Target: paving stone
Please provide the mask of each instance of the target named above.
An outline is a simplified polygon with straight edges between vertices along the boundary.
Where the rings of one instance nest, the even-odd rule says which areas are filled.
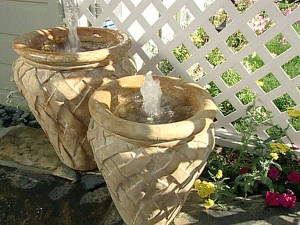
[[[21,118],[25,118],[24,119],[30,116],[29,112],[24,112],[23,114],[22,112]]]
[[[84,189],[87,190],[91,190],[102,187],[106,185],[105,182],[104,177],[99,174],[87,174],[82,176],[81,177],[81,183]]]
[[[125,225],[114,204],[115,203],[111,203],[111,204],[108,210],[106,217],[103,222],[103,225]]]
[[[62,164],[55,152],[47,137],[41,129],[29,127],[21,126],[17,126],[13,127],[5,128],[0,128],[0,163],[5,161],[5,165],[14,167],[18,164],[20,166],[24,166],[28,169],[34,169],[35,173],[38,170],[43,173],[47,173],[51,174],[72,180],[77,180],[79,177],[79,173],[71,169]]]
[[[109,199],[110,199],[110,195],[108,191],[108,189],[103,187],[96,190],[87,192],[80,200],[80,205],[85,204],[97,203],[101,203]]]
[[[68,194],[72,187],[69,185],[65,184],[64,186],[55,187],[49,194],[50,199],[55,200],[59,200],[63,197]]]
[[[38,181],[34,179],[27,176],[25,176],[20,174],[10,173],[12,174],[8,174],[4,177],[10,180],[12,186],[16,188],[26,189],[30,189],[36,186],[38,182]]]
[[[103,225],[102,222],[106,216],[111,202],[110,198],[100,203],[86,204],[79,204],[81,198],[86,192],[79,182],[75,182],[50,175],[33,173],[29,171],[6,167],[0,165],[0,224],[3,225],[62,225]],[[12,184],[12,179],[16,179],[15,176],[23,184],[21,185]],[[36,182],[36,185],[31,185],[32,181]]]
[[[199,220],[194,218],[187,213],[183,212],[180,212],[177,216],[174,221],[174,224],[178,224],[176,225],[183,224],[187,225],[192,224],[196,224]]]
[[[196,192],[192,192],[189,196],[180,213],[174,221],[174,225],[182,225],[186,224],[187,215],[189,220],[194,220],[194,225],[233,225],[231,224],[240,225],[300,225],[300,204],[298,201],[295,209],[289,209],[281,207],[268,207],[265,202],[262,196],[253,196],[246,199],[242,198],[235,198],[227,201],[226,204],[221,207],[216,207],[206,210],[202,205],[204,200],[199,198]]]

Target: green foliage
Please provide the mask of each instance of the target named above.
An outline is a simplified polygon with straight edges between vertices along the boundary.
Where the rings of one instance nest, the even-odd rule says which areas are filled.
[[[237,31],[231,35],[226,41],[227,45],[231,48],[233,52],[237,52],[249,43],[240,31]]]
[[[291,125],[296,131],[300,131],[300,118],[292,118],[288,120]]]
[[[225,61],[225,59],[223,55],[218,48],[214,48],[213,50],[206,55],[206,59],[210,62],[211,66],[212,64],[214,68],[215,67],[221,64]]]
[[[288,94],[285,94],[283,95],[278,98],[273,100],[274,103],[281,112],[283,112],[287,110],[288,108],[292,108],[297,105],[296,104],[293,100]]]
[[[225,101],[219,104],[218,103],[218,108],[222,113],[225,117],[226,116],[235,111],[236,110],[231,103],[227,100],[225,100]]]
[[[296,77],[296,76],[300,75],[300,57],[298,56],[295,57],[286,63],[282,65],[283,70],[284,70],[291,80],[292,79]]]
[[[268,74],[262,78],[257,82],[260,87],[267,93],[280,86],[280,84],[273,74],[271,73]]]
[[[275,125],[271,127],[267,129],[266,128],[266,133],[270,136],[282,136],[284,132],[284,131],[279,125]]]
[[[184,44],[180,44],[179,46],[174,49],[173,49],[172,53],[177,59],[180,63],[184,62],[187,58],[188,59],[191,55],[188,50]]]
[[[254,2],[250,0],[232,0],[232,1],[235,5],[237,9],[240,13],[242,13],[248,9]]]
[[[230,69],[224,72],[221,76],[221,77],[228,86],[230,87],[237,83],[241,80],[241,78],[233,68],[230,68]]]
[[[166,76],[167,75],[172,71],[174,70],[174,68],[170,62],[166,59],[163,59],[162,61],[158,63],[158,68],[161,72],[162,74]]]
[[[214,82],[210,82],[209,84],[205,86],[205,90],[210,93],[211,96],[214,97],[221,93],[220,89],[218,88]]]
[[[271,119],[271,114],[263,107],[250,107],[249,109],[248,107],[247,115],[244,117],[240,118],[235,121],[232,122],[233,127],[234,127],[237,132],[243,132],[248,129],[249,129],[249,125],[252,121],[253,118],[255,122],[256,120],[257,125],[263,123],[268,120]]]
[[[281,142],[281,137],[287,137],[287,132],[289,128],[283,129],[277,133],[273,133],[267,140],[262,140],[256,135],[258,126],[263,123],[267,126],[274,127],[271,123],[262,121],[266,119],[266,112],[260,107],[253,106],[248,108],[247,113],[243,120],[247,124],[242,132],[242,146],[233,149],[224,147],[218,147],[213,151],[208,160],[206,168],[202,175],[204,179],[210,179],[217,187],[216,180],[213,175],[221,170],[224,178],[222,185],[227,187],[226,192],[234,195],[245,196],[255,194],[265,194],[266,191],[277,192],[281,193],[288,189],[292,190],[299,199],[300,192],[298,183],[293,183],[287,176],[293,172],[300,174],[300,168],[294,150]],[[300,111],[296,110],[299,116],[291,116],[292,119],[300,119]],[[278,171],[278,174],[272,175],[270,172],[271,168]],[[223,196],[221,193],[216,201],[222,201]],[[214,194],[217,195],[218,190],[216,189]]]
[[[224,9],[220,9],[209,19],[212,24],[217,28],[218,27],[223,23],[229,20],[229,19],[228,15]]]
[[[253,53],[249,55],[242,60],[242,63],[249,72],[252,73],[256,71],[258,69],[264,65],[264,63],[261,59],[256,53]]]
[[[246,105],[254,101],[256,98],[255,94],[247,87],[248,88],[245,88],[241,91],[236,94],[237,98],[241,101],[243,105]]]
[[[204,44],[208,42],[209,38],[209,37],[206,33],[203,28],[199,27],[195,32],[190,35],[190,39],[191,38],[193,42],[196,46],[198,48],[202,47]]]
[[[271,40],[267,43],[266,42],[266,47],[269,51],[271,53],[275,54],[276,56],[281,54],[285,51],[291,47],[291,45],[287,42],[282,34],[279,34],[276,36]]]
[[[300,36],[300,22],[299,21],[297,22],[292,25],[292,26],[299,36]]]

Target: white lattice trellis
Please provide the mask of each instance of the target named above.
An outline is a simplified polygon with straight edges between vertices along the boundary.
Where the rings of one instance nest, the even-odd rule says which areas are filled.
[[[291,25],[300,20],[300,6],[288,15],[284,15],[274,3],[273,0],[259,0],[243,13],[239,12],[230,0],[214,0],[209,6],[205,4],[209,1],[191,0],[90,0],[79,0],[80,17],[91,25],[100,28],[106,20],[110,19],[118,29],[131,35],[134,41],[131,52],[139,61],[139,73],[144,74],[149,71],[160,75],[158,64],[164,60],[169,62],[172,66],[169,76],[179,76],[188,81],[195,82],[203,87],[213,83],[218,87],[220,93],[214,97],[216,104],[220,104],[227,100],[236,109],[225,117],[220,110],[217,115],[216,127],[227,131],[227,136],[223,132],[219,132],[221,142],[229,136],[234,138],[237,133],[232,123],[245,115],[246,110],[250,103],[242,103],[236,94],[247,87],[257,96],[256,105],[261,105],[273,114],[273,123],[283,128],[287,126],[289,118],[286,112],[279,110],[273,101],[286,93],[294,102],[293,107],[300,110],[300,64],[300,37]],[[249,21],[263,10],[268,15],[274,24],[260,35],[256,35],[249,25]],[[266,44],[278,34],[282,34],[291,47],[281,54],[275,57],[266,49]],[[225,41],[236,31],[240,31],[248,42],[247,46],[234,53]],[[257,54],[263,62],[263,66],[250,74],[242,63],[243,59],[253,53]],[[209,19],[220,9],[226,10],[230,23],[218,31]],[[271,73],[281,85],[267,93],[260,87],[257,81]],[[190,36],[199,27],[203,28],[210,40],[199,48],[195,45]],[[233,68],[242,80],[231,86],[227,85],[221,77],[222,73]],[[207,55],[216,47],[223,55],[226,61],[215,67],[207,60]],[[291,78],[287,75],[282,66],[291,59],[295,59],[298,76]],[[196,65],[201,66],[206,75],[197,80],[191,78],[190,70]],[[179,46],[183,46],[189,53],[186,59],[178,60],[172,51]],[[288,133],[293,142],[300,146],[300,135],[296,128],[291,127]],[[262,138],[267,138],[266,127],[261,126],[258,133]],[[91,11],[96,7],[98,11],[96,16]],[[153,47],[151,54],[144,49]],[[231,138],[231,142],[235,141]]]

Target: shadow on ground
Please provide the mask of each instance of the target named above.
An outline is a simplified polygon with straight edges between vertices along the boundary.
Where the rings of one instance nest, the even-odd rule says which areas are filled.
[[[113,204],[103,178],[97,172],[83,173],[76,172],[62,165],[46,137],[40,129],[22,127],[0,128],[0,225],[124,225]],[[202,207],[203,202],[193,191],[174,222],[175,225],[185,225],[189,224],[204,225],[300,225],[300,205],[298,201],[295,209],[275,208],[267,207],[264,201],[259,195],[248,199],[235,199],[228,201],[226,206],[207,210]]]
[[[42,174],[38,174],[18,169],[1,166],[0,169],[0,225],[7,225],[68,225],[121,224],[118,215],[114,216],[111,207],[112,202],[104,182],[92,175],[86,175],[82,177],[81,181],[74,182],[61,178],[55,177],[51,175]]]

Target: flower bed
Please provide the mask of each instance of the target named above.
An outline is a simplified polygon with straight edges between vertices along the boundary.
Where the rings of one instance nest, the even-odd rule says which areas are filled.
[[[256,134],[256,127],[261,123],[259,113],[256,107],[253,107],[248,110],[248,128],[243,131],[242,141],[242,145],[235,149],[217,147],[210,157],[202,178],[196,181],[194,186],[197,191],[199,196],[207,199],[203,206],[206,208],[212,207],[216,203],[222,203],[225,196],[243,196],[260,194],[265,196],[266,203],[270,206],[280,206],[288,208],[294,208],[296,204],[297,199],[300,200],[300,160],[295,153],[300,149],[291,143],[289,145],[282,143],[281,138],[287,136],[286,132],[289,128],[288,126],[283,133],[272,136],[265,140],[261,140]],[[290,117],[295,119],[300,120],[300,110],[287,109]]]

